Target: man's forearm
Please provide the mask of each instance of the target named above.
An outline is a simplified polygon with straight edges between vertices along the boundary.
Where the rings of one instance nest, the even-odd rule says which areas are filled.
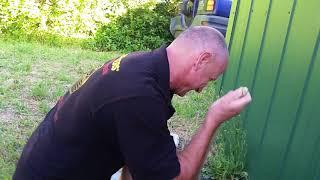
[[[182,180],[196,179],[199,173],[202,166],[208,150],[208,147],[213,136],[220,124],[229,119],[240,113],[245,106],[251,102],[251,95],[246,87],[242,87],[232,91],[230,91],[211,105],[207,113],[206,119],[192,139],[189,145],[185,149],[185,150],[179,153],[178,156],[180,164],[180,175],[175,179]]]
[[[204,160],[205,160],[209,145],[214,134],[219,125],[217,124],[210,124],[207,119],[206,119],[202,125],[200,127],[197,132],[192,138],[191,142],[187,145],[185,149],[177,154],[179,159],[180,165],[180,175],[174,179],[181,180],[197,179],[197,178],[203,164]],[[132,178],[128,169],[125,165],[122,170],[121,180],[131,180]]]
[[[197,179],[199,173],[206,157],[209,145],[214,134],[219,125],[218,123],[213,123],[211,122],[216,122],[206,118],[202,125],[200,127],[195,135],[193,136],[191,141],[184,150],[178,153],[178,156],[180,164],[180,175],[175,179],[182,180],[193,179]]]

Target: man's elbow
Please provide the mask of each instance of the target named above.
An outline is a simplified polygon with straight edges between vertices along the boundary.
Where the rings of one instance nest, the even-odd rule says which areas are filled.
[[[187,157],[182,154],[178,154],[178,157],[180,165],[180,173],[176,178],[175,176],[174,180],[196,180],[198,176],[198,172],[196,172],[195,168],[192,167],[192,163],[189,161],[188,157]]]

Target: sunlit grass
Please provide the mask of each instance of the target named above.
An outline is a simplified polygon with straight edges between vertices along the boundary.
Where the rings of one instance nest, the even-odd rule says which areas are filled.
[[[8,41],[0,40],[0,179],[10,179],[15,168],[15,164],[17,161],[24,145],[34,129],[56,102],[74,82],[86,72],[110,59],[119,55],[117,52],[96,52],[88,50],[83,50],[79,48],[61,48],[48,46],[35,43]]]
[[[38,83],[33,87],[32,88],[32,92],[31,90],[32,96],[32,97],[36,99],[37,100],[42,100],[46,98],[48,96],[49,92],[48,93],[49,89],[49,88],[47,83],[43,81],[42,81]]]
[[[215,100],[217,96],[216,95],[214,84],[212,81],[201,93],[198,93],[194,91],[189,92],[188,94],[183,97],[174,96],[173,100],[173,104],[176,110],[178,116],[179,116],[185,119],[203,119],[208,108]]]

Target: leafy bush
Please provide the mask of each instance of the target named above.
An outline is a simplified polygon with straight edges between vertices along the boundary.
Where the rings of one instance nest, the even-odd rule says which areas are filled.
[[[52,0],[48,1],[42,0],[39,1],[29,0],[18,1],[14,0],[3,0],[0,4],[0,33],[16,35],[23,34],[29,34],[44,31],[48,33],[61,35],[67,37],[86,37],[94,34],[100,25],[111,21],[115,17],[125,12],[125,6],[118,0],[96,0],[88,1],[80,0],[76,1],[62,0]]]
[[[75,44],[87,48],[94,48],[102,50],[107,49],[115,50],[124,49],[130,50],[154,48],[160,44],[171,39],[169,31],[169,22],[171,17],[176,14],[175,10],[177,5],[169,0],[163,0],[157,4],[158,0],[94,0],[90,1],[78,0],[74,1],[64,0],[37,1],[31,0],[15,1],[17,0],[4,0],[0,4],[0,36],[17,40],[30,41],[30,40],[43,42],[51,45],[64,46],[61,44],[74,44],[76,38],[77,40]],[[97,29],[99,29],[99,33],[95,36]],[[90,37],[96,36],[94,40]]]
[[[110,23],[102,26],[98,30],[94,39],[94,46],[99,50],[118,50],[120,49],[128,51],[151,49],[157,48],[162,44],[166,42],[171,41],[173,37],[171,35],[169,29],[170,22],[170,18],[176,13],[176,2],[167,1],[165,2],[159,3],[154,6],[150,3],[145,4],[136,8],[130,9],[124,14],[120,16]]]

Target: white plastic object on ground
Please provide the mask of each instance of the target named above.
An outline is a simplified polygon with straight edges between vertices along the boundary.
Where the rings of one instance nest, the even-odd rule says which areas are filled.
[[[170,133],[171,137],[172,136],[176,147],[178,147],[179,143],[179,136],[178,135],[174,133]]]

